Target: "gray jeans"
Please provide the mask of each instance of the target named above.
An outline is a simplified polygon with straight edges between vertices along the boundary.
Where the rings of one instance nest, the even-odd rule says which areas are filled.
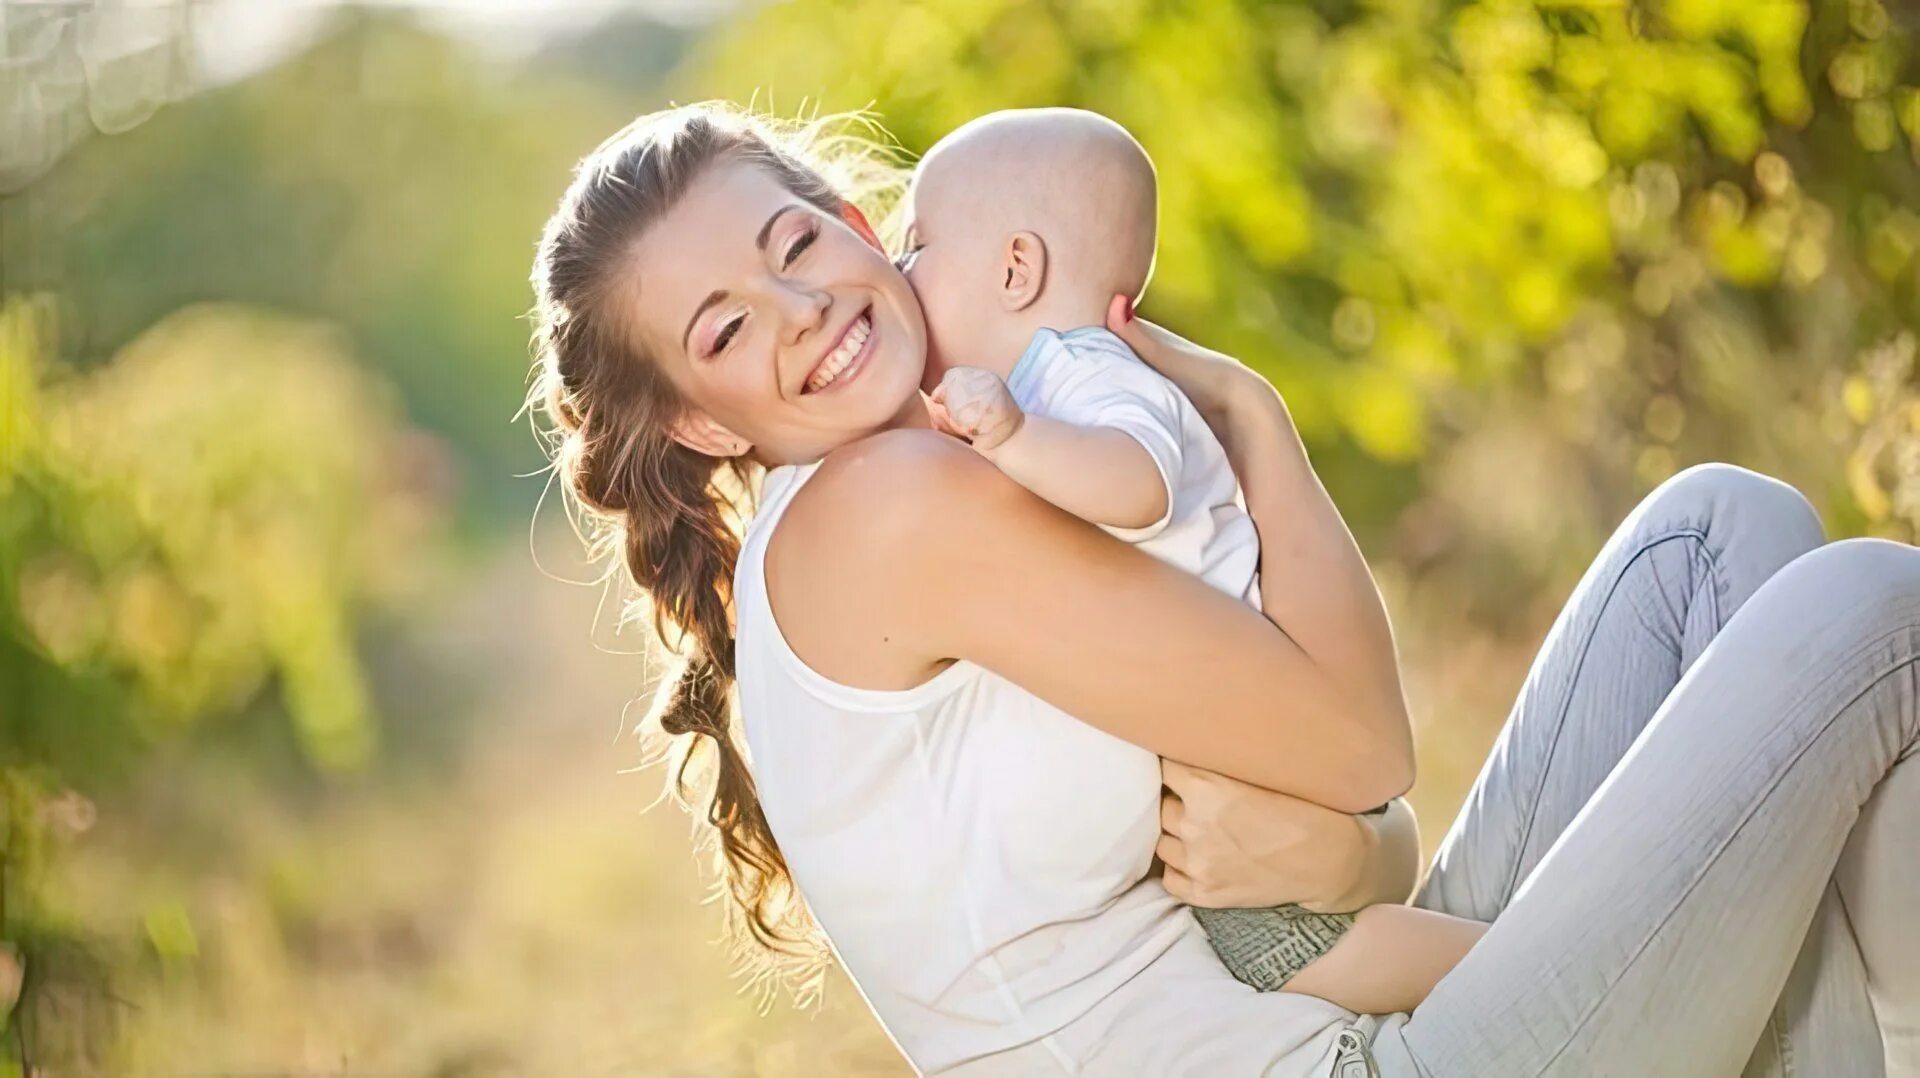
[[[1907,763],[1920,732],[1920,549],[1860,539],[1821,546],[1819,523],[1803,499],[1785,484],[1734,468],[1708,465],[1678,475],[1649,496],[1609,541],[1551,630],[1509,719],[1416,901],[1429,908],[1495,922],[1484,939],[1413,1014],[1388,1016],[1374,1035],[1373,1054],[1386,1078],[1500,1078],[1542,1075],[1920,1075],[1920,764]]]

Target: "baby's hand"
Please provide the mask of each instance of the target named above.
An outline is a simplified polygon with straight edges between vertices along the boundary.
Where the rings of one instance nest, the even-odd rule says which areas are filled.
[[[976,450],[988,454],[1012,437],[1021,427],[1025,417],[1003,380],[992,372],[976,367],[957,367],[949,370],[930,398],[939,406],[933,413],[940,429],[968,440]]]

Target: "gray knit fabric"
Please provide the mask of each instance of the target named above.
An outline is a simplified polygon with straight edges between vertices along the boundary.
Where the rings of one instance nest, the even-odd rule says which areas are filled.
[[[1265,908],[1239,909],[1191,908],[1221,960],[1235,978],[1261,991],[1277,991],[1308,965],[1326,953],[1354,923],[1354,914],[1320,914],[1292,904]]]

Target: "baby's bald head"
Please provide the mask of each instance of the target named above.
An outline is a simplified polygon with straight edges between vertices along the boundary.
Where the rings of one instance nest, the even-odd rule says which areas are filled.
[[[1137,298],[1148,281],[1156,248],[1157,180],[1148,154],[1122,125],[1096,113],[1063,107],[999,111],[976,119],[948,134],[930,149],[916,171],[913,198],[916,223],[929,216],[928,229],[964,228],[993,238],[1025,230],[1039,235],[1047,248],[1047,289],[1085,294],[1100,312],[1115,293]]]

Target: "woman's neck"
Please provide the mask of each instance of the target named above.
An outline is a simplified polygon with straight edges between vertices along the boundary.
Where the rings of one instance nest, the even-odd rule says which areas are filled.
[[[933,425],[930,413],[928,399],[924,393],[916,391],[910,395],[895,415],[871,433],[899,429],[932,429]],[[764,468],[770,469],[787,464],[804,464],[808,461],[784,460],[771,460],[756,451],[752,458]]]

